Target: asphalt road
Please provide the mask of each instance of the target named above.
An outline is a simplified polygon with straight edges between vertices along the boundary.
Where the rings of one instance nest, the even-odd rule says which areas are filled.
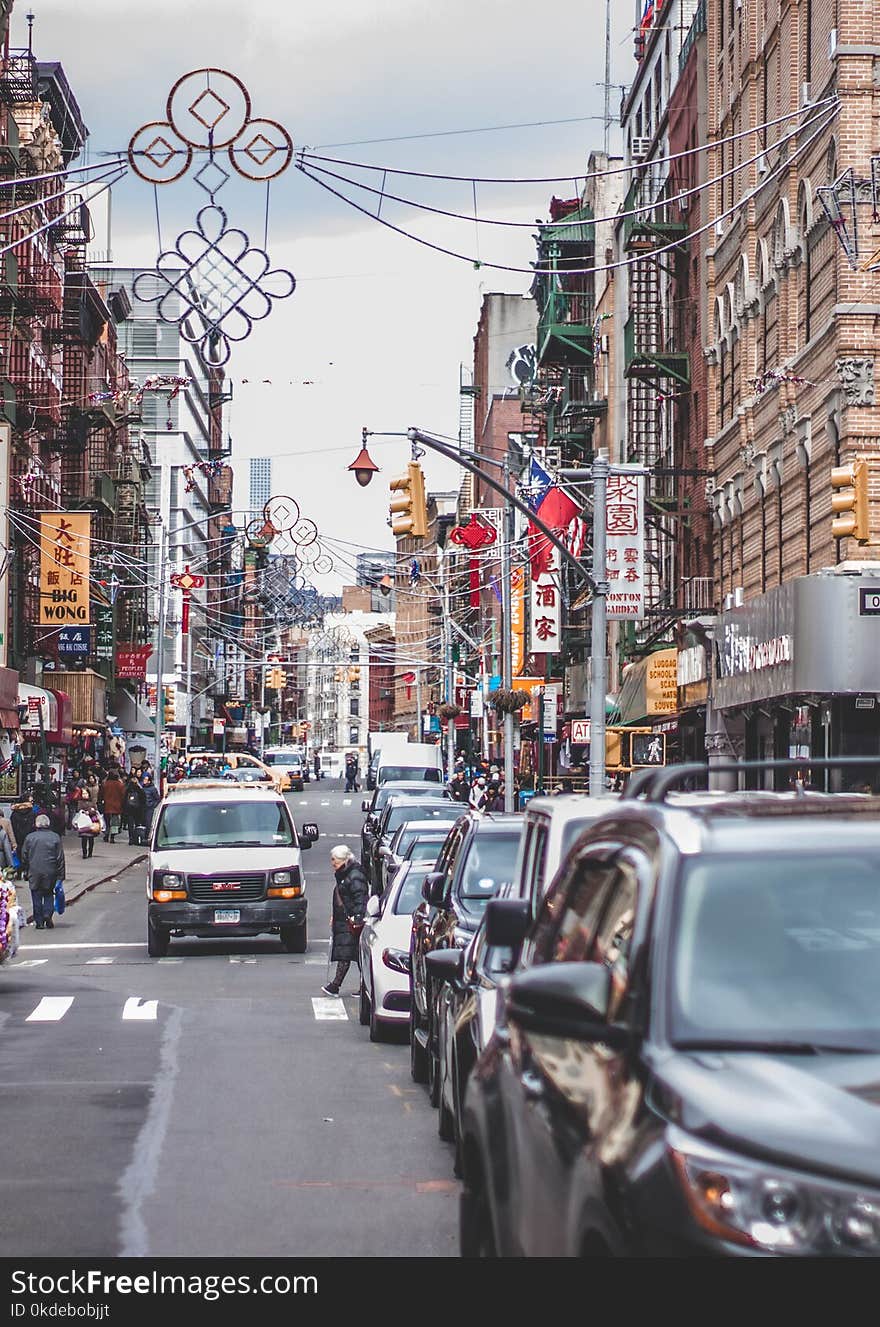
[[[343,987],[345,1018],[319,1018],[326,971],[332,879],[329,847],[344,841],[358,854],[361,795],[343,795],[335,783],[288,796],[297,823],[317,821],[322,838],[303,858],[309,901],[309,953],[284,954],[277,939],[173,941],[167,959],[150,960],[145,943],[144,865],[134,867],[80,899],[47,934],[29,927],[17,958],[0,968],[0,1116],[7,1139],[0,1182],[0,1244],[5,1256],[457,1256],[457,1183],[452,1176],[452,1149],[437,1139],[437,1118],[422,1089],[411,1082],[406,1042],[372,1045],[357,1020],[357,972],[352,968]]]

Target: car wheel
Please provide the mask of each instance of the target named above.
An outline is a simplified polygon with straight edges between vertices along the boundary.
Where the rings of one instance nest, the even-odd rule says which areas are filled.
[[[280,928],[281,945],[286,952],[299,954],[307,952],[308,943],[307,921],[298,926],[284,926]]]
[[[170,943],[170,932],[165,928],[156,927],[148,923],[148,954],[152,957],[163,957],[167,954]]]
[[[497,1256],[488,1201],[484,1187],[474,1190],[466,1188],[461,1191],[459,1209],[460,1246],[460,1256],[467,1258],[493,1258]]]
[[[363,974],[361,978],[359,1006],[359,1024],[366,1027],[370,1021],[370,1003],[367,997]]]
[[[428,1060],[427,1053],[418,1041],[415,1034],[417,1024],[414,1010],[411,1006],[409,1024],[410,1054],[410,1064],[411,1076],[414,1082],[422,1084],[428,1082]]]

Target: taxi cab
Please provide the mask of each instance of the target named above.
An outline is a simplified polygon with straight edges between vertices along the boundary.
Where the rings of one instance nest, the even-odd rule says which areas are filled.
[[[200,937],[278,935],[286,952],[301,953],[307,951],[307,901],[300,854],[319,838],[317,824],[304,824],[298,832],[284,797],[275,787],[260,783],[232,784],[225,779],[184,781],[171,786],[157,809],[151,835],[147,877],[148,951],[151,957],[166,956],[172,936]]]
[[[272,785],[280,792],[290,791],[292,785],[287,770],[282,767],[273,769],[263,761],[247,752],[234,752],[194,751],[190,750],[190,765],[197,770],[201,767],[207,767],[207,777],[213,778],[228,777],[230,782],[242,783],[261,782]],[[228,775],[224,774],[223,770],[228,770]],[[187,781],[193,776],[188,774]]]

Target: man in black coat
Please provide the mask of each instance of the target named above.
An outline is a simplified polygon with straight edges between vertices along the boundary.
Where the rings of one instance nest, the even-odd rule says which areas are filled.
[[[41,814],[36,817],[36,829],[25,838],[21,848],[21,858],[22,868],[27,877],[32,897],[34,918],[37,930],[53,928],[54,892],[56,881],[64,879],[66,874],[65,858],[60,836],[50,828],[49,816]]]
[[[360,928],[353,932],[349,925],[349,920],[362,925],[369,893],[369,888],[366,876],[351,850],[344,844],[331,849],[330,860],[336,879],[336,886],[333,893],[332,935],[330,959],[337,963],[335,977],[321,988],[325,994],[338,997],[341,985],[353,961],[358,961]]]

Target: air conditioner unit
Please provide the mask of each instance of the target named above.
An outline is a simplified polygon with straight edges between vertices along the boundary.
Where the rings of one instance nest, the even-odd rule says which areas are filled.
[[[736,608],[742,606],[744,602],[744,591],[742,586],[734,587],[733,596],[733,604]]]
[[[800,108],[802,109],[810,105],[812,100],[811,86],[811,82],[802,82],[800,90]]]
[[[677,196],[676,202],[677,202],[680,212],[685,213],[689,210],[690,196],[684,192]]]
[[[838,32],[836,28],[832,28],[829,34],[829,59],[836,59],[838,41]]]
[[[606,334],[602,334],[599,339],[600,343],[600,352],[606,354],[609,352],[609,336]]]
[[[650,150],[651,143],[651,139],[647,137],[637,137],[632,140],[631,154],[632,160],[643,160],[647,157]]]
[[[762,177],[769,171],[770,167],[769,161],[766,154],[762,153],[758,158],[757,163],[757,172],[760,177]]]
[[[729,611],[733,606],[734,595],[728,593],[724,596],[722,606],[722,611]]]

